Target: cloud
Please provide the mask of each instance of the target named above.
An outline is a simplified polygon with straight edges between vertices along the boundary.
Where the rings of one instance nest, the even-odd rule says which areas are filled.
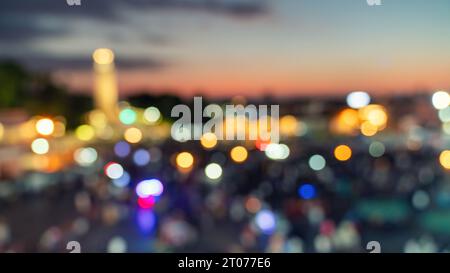
[[[12,44],[18,42],[25,42],[30,39],[37,38],[43,38],[53,36],[60,36],[65,34],[65,29],[61,27],[55,26],[43,26],[39,24],[37,19],[33,17],[26,20],[22,18],[9,15],[2,16],[0,11],[0,44]]]
[[[115,23],[127,25],[127,17],[137,11],[147,13],[155,13],[159,11],[184,11],[214,14],[240,19],[262,16],[269,12],[265,0],[81,0],[81,6],[69,6],[65,0],[31,0],[27,1],[7,0],[2,0],[0,12],[0,53],[0,58],[5,59],[5,57],[14,59],[34,69],[43,69],[47,70],[63,68],[79,69],[91,67],[90,58],[82,57],[67,58],[56,55],[50,55],[47,49],[42,55],[35,43],[47,38],[58,38],[82,33],[83,28],[77,27],[77,23],[87,19],[92,22],[92,29],[96,28],[95,21],[110,23]],[[166,66],[165,62],[152,59],[130,59],[122,60],[118,59],[117,63],[119,67],[128,68],[135,68],[144,67],[152,69],[160,69]],[[165,47],[170,39],[163,33],[149,33],[142,30],[139,36],[146,42]],[[126,42],[128,40],[118,35],[111,37],[105,37],[110,41]]]
[[[268,13],[268,8],[264,0],[259,0],[248,1],[242,0],[238,1],[236,0],[232,1],[220,0],[152,0],[148,1],[142,0],[133,0],[129,3],[135,7],[143,7],[155,9],[161,8],[170,9],[176,9],[195,10],[207,12],[216,13],[238,17],[250,17],[264,15]]]
[[[27,22],[27,16],[35,17],[36,15],[49,16],[78,17],[88,17],[100,20],[119,20],[123,19],[124,11],[132,9],[151,12],[161,10],[187,10],[220,14],[237,17],[237,18],[252,17],[267,14],[268,8],[264,0],[88,0],[81,0],[81,6],[69,6],[65,0],[51,0],[27,1],[3,0],[0,12],[0,17],[10,16],[18,18]]]
[[[65,0],[35,0],[29,1],[3,0],[1,4],[0,15],[0,45],[5,45],[17,43],[23,43],[36,38],[57,37],[65,35],[70,35],[71,26],[65,23],[68,20],[78,19],[81,20],[86,18],[103,21],[120,22],[126,22],[127,11],[134,10],[145,12],[157,12],[163,10],[193,11],[230,16],[234,18],[251,18],[264,15],[268,13],[268,8],[264,0],[88,0],[81,0],[81,6],[68,6]]]
[[[83,70],[92,68],[92,61],[90,57],[83,56],[77,57],[61,57],[38,54],[31,54],[28,56],[0,56],[0,61],[14,59],[28,68],[34,70],[39,70],[48,71],[60,69]],[[165,68],[168,64],[162,61],[155,59],[139,59],[129,58],[123,59],[117,58],[115,61],[117,68],[134,69],[143,68],[153,70],[159,70]]]

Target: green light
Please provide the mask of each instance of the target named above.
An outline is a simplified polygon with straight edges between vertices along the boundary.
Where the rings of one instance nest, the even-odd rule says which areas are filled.
[[[450,122],[450,105],[449,107],[439,110],[439,118],[442,122],[446,123],[444,122]]]
[[[370,155],[377,158],[383,156],[385,152],[385,147],[383,143],[379,142],[372,142],[369,147],[369,151]]]
[[[119,119],[122,123],[126,125],[130,125],[136,122],[137,116],[136,112],[131,109],[127,108],[127,109],[122,110],[119,115]]]

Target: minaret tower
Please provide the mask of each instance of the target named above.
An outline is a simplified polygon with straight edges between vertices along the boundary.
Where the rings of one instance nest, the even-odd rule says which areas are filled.
[[[93,54],[94,66],[94,73],[95,77],[94,82],[94,100],[96,109],[101,110],[106,116],[109,122],[115,123],[118,119],[118,92],[117,81],[115,72],[114,57],[112,50],[105,48],[100,48],[95,50]]]

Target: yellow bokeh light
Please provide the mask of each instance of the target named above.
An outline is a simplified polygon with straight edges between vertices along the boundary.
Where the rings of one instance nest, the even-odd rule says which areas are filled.
[[[371,111],[368,116],[368,121],[377,126],[381,126],[387,123],[387,114],[383,111],[381,109],[377,109],[372,111]]]
[[[124,136],[125,140],[132,144],[139,143],[142,139],[143,136],[141,130],[137,129],[139,128],[131,127],[133,128],[129,128],[125,131]]]
[[[362,123],[361,128],[361,133],[366,136],[371,137],[369,136],[374,136],[378,131],[378,127],[374,125],[370,122],[368,121],[366,121]]]
[[[450,170],[450,150],[444,150],[440,155],[439,159],[440,163],[445,169]]]
[[[91,125],[98,129],[104,129],[107,125],[108,120],[107,119],[106,114],[99,110],[94,110],[89,113],[89,121],[90,125]]]
[[[350,159],[352,155],[352,151],[350,147],[346,145],[340,145],[335,148],[334,153],[335,158],[340,161],[346,161]]]
[[[359,123],[359,120],[358,113],[356,110],[352,109],[344,109],[339,115],[339,121],[349,127],[353,128],[353,129],[358,127]]]
[[[331,125],[331,130],[335,133],[340,134],[351,135],[355,133],[359,128],[360,126],[360,122],[359,115],[357,110],[348,108],[341,111],[332,121],[330,125]]]
[[[183,153],[179,153],[176,157],[176,163],[178,167],[185,169],[192,167],[192,166],[194,162],[194,158],[192,154],[188,152],[181,152]]]
[[[114,60],[114,54],[111,49],[105,48],[98,48],[100,49],[96,49],[93,54],[93,60],[98,64],[111,64]]]
[[[83,141],[89,141],[93,139],[95,135],[95,132],[93,127],[89,125],[81,125],[76,129],[75,133],[78,139],[82,140]]]
[[[200,140],[201,144],[204,148],[209,149],[214,148],[217,144],[217,138],[215,134],[209,132],[204,134],[203,135]]]
[[[361,119],[369,122],[378,127],[382,127],[385,126],[388,120],[388,115],[386,110],[383,106],[375,104],[372,104],[360,109],[359,114]]]
[[[299,130],[299,124],[297,118],[291,115],[285,115],[287,116],[283,116],[280,120],[280,128],[279,126],[280,132],[281,134],[287,136],[292,136],[296,135]]]
[[[238,163],[244,162],[247,158],[248,156],[248,152],[246,148],[242,146],[236,146],[231,150],[230,155],[233,161],[237,162]]]
[[[44,118],[37,121],[35,127],[37,132],[42,135],[47,136],[53,134],[55,126],[54,122],[50,119],[48,118]]]

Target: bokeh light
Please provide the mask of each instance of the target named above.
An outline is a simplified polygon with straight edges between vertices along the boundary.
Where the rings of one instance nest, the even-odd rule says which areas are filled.
[[[332,119],[330,123],[330,128],[333,133],[338,134],[349,135],[353,135],[360,127],[360,123],[361,123],[358,111],[354,109],[347,108],[338,113],[337,116]]]
[[[95,131],[93,127],[85,124],[78,127],[75,132],[77,138],[83,141],[88,141],[92,140],[95,136]]]
[[[292,115],[285,115],[287,116],[283,116],[280,120],[279,125],[280,134],[284,136],[295,136],[299,131],[299,123],[296,117]]]
[[[39,139],[34,140],[31,145],[31,148],[34,153],[41,155],[46,154],[49,152],[49,147],[50,149],[49,143],[46,139],[42,138],[37,138]]]
[[[363,135],[368,137],[373,136],[378,133],[378,127],[369,121],[364,121],[361,125],[361,132]]]
[[[151,124],[157,123],[161,118],[161,114],[158,108],[152,106],[152,107],[145,108],[144,115],[145,120]]]
[[[133,109],[129,108],[126,108],[122,110],[119,115],[119,119],[122,123],[126,125],[130,125],[135,123],[137,119],[137,114]]]
[[[111,162],[107,164],[104,169],[105,171],[105,175],[109,177],[111,179],[117,179],[121,178],[124,174],[124,170],[122,166],[120,164],[113,162]]]
[[[86,167],[91,165],[96,161],[98,157],[98,153],[95,149],[91,147],[86,147],[88,148],[80,148],[75,151],[74,156],[74,160],[81,166]]]
[[[114,153],[119,157],[123,158],[127,157],[130,153],[131,151],[131,147],[129,143],[124,141],[119,141],[121,142],[117,142],[114,146]]]
[[[386,110],[383,106],[376,104],[372,104],[365,107],[364,107],[359,110],[359,114],[361,119],[369,122],[373,125],[378,127],[382,127],[385,126],[388,120],[388,115]]]
[[[262,206],[261,202],[257,197],[251,196],[249,197],[248,197],[245,203],[245,208],[246,208],[248,212],[252,213],[256,213],[260,210]]]
[[[357,91],[349,93],[346,99],[348,106],[355,109],[359,109],[369,105],[369,104],[371,100],[370,95],[366,92],[361,91]]]
[[[156,216],[153,210],[147,209],[142,209],[137,212],[137,223],[141,231],[146,234],[153,232],[154,229],[156,225]]]
[[[236,146],[230,151],[230,155],[233,161],[239,163],[244,162],[248,157],[248,152],[246,148],[242,146]]]
[[[326,164],[326,161],[324,157],[320,155],[316,154],[316,155],[311,156],[308,162],[311,169],[316,170],[314,171],[319,171],[325,168]]]
[[[139,197],[144,198],[151,196],[155,197],[159,196],[163,193],[164,189],[163,184],[157,179],[152,179],[148,180],[145,180],[138,183],[136,187],[136,193]]]
[[[143,136],[141,130],[137,129],[139,128],[132,127],[127,129],[124,134],[124,139],[130,143],[134,144],[139,143],[142,139]]]
[[[47,118],[45,118],[38,120],[36,123],[36,131],[40,134],[46,136],[52,135],[54,131],[55,127],[55,125],[53,121],[51,119]]]
[[[205,168],[205,175],[210,179],[215,180],[219,179],[222,175],[222,168],[219,164],[215,163],[210,163],[212,164],[208,164]]]
[[[340,145],[335,148],[334,153],[335,158],[340,161],[346,161],[350,159],[352,155],[352,151],[350,147],[346,145]]]
[[[217,144],[217,138],[215,134],[210,132],[206,132],[208,133],[203,134],[200,140],[201,145],[205,148],[207,149],[211,149],[215,147]]]
[[[429,194],[425,191],[421,190],[418,190],[413,194],[412,201],[413,206],[417,209],[422,210],[426,208],[427,208],[430,203],[430,198]]]
[[[134,153],[133,158],[133,160],[136,165],[140,166],[144,166],[148,164],[150,162],[151,158],[149,151],[148,151],[144,149],[139,149]]]
[[[257,226],[261,231],[263,233],[268,235],[272,234],[275,230],[276,226],[276,220],[274,215],[272,211],[266,209],[258,212],[255,217],[255,222]]]
[[[267,157],[273,160],[283,160],[288,158],[290,153],[290,150],[288,146],[284,144],[270,143],[272,144],[267,145],[266,150],[265,148],[265,153]]]
[[[440,154],[439,159],[440,163],[445,169],[450,170],[450,150],[445,150]]]
[[[92,56],[95,63],[103,65],[106,64],[111,64],[114,60],[114,54],[111,49],[105,48],[99,48],[94,51],[93,56]]]
[[[116,187],[120,188],[124,188],[128,186],[130,184],[131,180],[130,174],[128,172],[124,171],[122,176],[116,179],[113,179],[112,182]]]
[[[153,196],[149,196],[147,197],[138,197],[138,204],[140,208],[144,209],[148,209],[153,208],[153,207],[155,204],[155,197]]]
[[[128,247],[127,243],[124,238],[123,238],[119,236],[115,236],[117,237],[113,237],[108,243],[107,248],[107,253],[126,253],[127,251],[127,247]]]
[[[446,123],[446,122],[450,122],[450,106],[448,107],[447,107],[443,109],[439,110],[438,115],[439,118],[441,122]]]
[[[194,158],[192,154],[188,152],[181,152],[183,153],[179,153],[176,157],[176,162],[177,166],[181,168],[186,169],[191,168],[194,163]]]
[[[435,108],[439,110],[443,109],[449,106],[450,104],[450,95],[445,91],[436,91],[432,96],[432,103]]]
[[[386,149],[384,144],[380,142],[374,141],[376,142],[372,142],[369,147],[369,151],[370,155],[376,158],[380,157],[384,155]]]
[[[311,199],[315,198],[316,194],[316,188],[311,184],[304,184],[300,186],[298,190],[298,195],[299,193],[300,198],[308,200]]]

